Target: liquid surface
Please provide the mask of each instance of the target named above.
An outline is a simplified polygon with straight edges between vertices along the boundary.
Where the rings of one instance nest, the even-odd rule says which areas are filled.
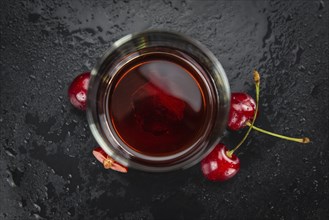
[[[203,95],[200,89],[198,82],[194,76],[197,74],[193,68],[189,67],[179,59],[165,55],[145,57],[130,64],[122,70],[121,77],[116,83],[115,88],[110,99],[110,111],[112,123],[119,137],[131,148],[143,154],[157,156],[161,156],[173,154],[183,150],[197,141],[201,134],[205,116],[205,108]]]

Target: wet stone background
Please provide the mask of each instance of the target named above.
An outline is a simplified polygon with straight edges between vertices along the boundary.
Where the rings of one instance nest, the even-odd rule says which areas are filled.
[[[328,16],[329,0],[287,1],[172,1],[168,0],[158,1],[112,1],[108,0],[96,1],[83,0],[65,1],[49,1],[43,0],[19,1],[1,0],[0,5],[0,70],[1,75],[0,94],[1,109],[0,118],[1,134],[0,163],[0,219],[207,219],[329,219],[329,201],[328,84]],[[178,31],[198,39],[214,53],[226,70],[232,91],[244,91],[254,95],[251,71],[256,67],[262,74],[260,115],[256,124],[267,129],[296,136],[309,136],[313,143],[302,145],[280,140],[254,132],[238,153],[241,163],[241,169],[237,176],[225,183],[213,183],[204,179],[198,165],[184,171],[162,174],[150,174],[132,170],[126,175],[102,169],[92,156],[91,152],[96,143],[89,130],[84,113],[74,109],[68,102],[67,89],[70,82],[77,74],[91,69],[100,55],[117,39],[129,33],[152,28]],[[242,135],[238,133],[228,133],[225,141],[231,148]]]

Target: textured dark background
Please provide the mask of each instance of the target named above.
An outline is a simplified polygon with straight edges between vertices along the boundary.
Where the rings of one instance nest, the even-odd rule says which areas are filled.
[[[48,1],[44,0],[24,1],[0,0],[1,67],[0,92],[1,109],[0,122],[1,129],[0,168],[0,219],[220,219],[329,219],[329,189],[328,185],[329,165],[328,132],[328,1],[168,1],[89,1]],[[150,28],[164,29],[182,32],[199,40],[215,54],[225,68],[233,91],[245,91],[253,95],[252,69],[257,68],[262,74],[260,115],[256,124],[264,128],[296,136],[309,136],[313,141],[306,146],[280,140],[253,132],[248,141],[238,153],[241,163],[241,170],[232,180],[222,183],[212,183],[204,179],[198,166],[183,171],[164,174],[153,174],[131,171],[126,175],[102,169],[90,153],[96,144],[89,130],[84,113],[72,108],[67,99],[67,89],[70,82],[77,74],[91,69],[100,55],[116,40],[126,34]],[[231,148],[234,144],[233,139],[241,138],[241,134],[228,134],[226,142]]]

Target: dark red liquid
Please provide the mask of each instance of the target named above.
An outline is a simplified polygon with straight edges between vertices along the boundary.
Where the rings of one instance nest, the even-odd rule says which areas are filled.
[[[192,145],[199,139],[203,132],[205,121],[206,110],[205,99],[197,72],[191,65],[172,55],[164,53],[155,53],[157,54],[144,55],[132,61],[123,67],[118,74],[114,89],[110,98],[109,111],[113,126],[116,132],[123,142],[132,149],[146,155],[161,156],[173,154],[183,150]]]

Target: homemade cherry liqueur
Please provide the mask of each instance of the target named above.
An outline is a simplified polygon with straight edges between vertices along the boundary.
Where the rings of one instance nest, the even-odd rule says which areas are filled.
[[[138,56],[131,60],[121,68],[113,79],[114,87],[107,97],[108,101],[108,112],[111,123],[118,137],[130,148],[142,154],[152,156],[165,156],[175,154],[193,145],[204,133],[207,110],[206,102],[207,98],[205,91],[205,84],[199,71],[193,64],[192,58],[181,52],[179,56],[173,53],[163,52],[159,52],[155,51]]]

